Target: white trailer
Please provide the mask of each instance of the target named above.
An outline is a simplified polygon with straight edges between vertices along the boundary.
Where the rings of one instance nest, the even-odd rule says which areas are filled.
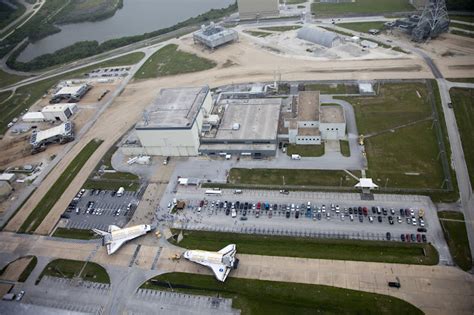
[[[124,191],[125,191],[123,187],[120,187],[117,192],[117,194],[116,192],[117,197],[121,197],[123,195]]]
[[[292,154],[291,157],[292,160],[301,160],[301,156],[297,154]]]
[[[222,191],[220,190],[206,190],[205,193],[207,195],[222,195]]]

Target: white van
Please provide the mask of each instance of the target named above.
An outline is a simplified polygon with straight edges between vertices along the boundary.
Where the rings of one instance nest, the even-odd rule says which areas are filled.
[[[234,194],[242,194],[242,190],[240,189],[236,189],[234,192]]]
[[[301,156],[297,154],[292,154],[291,157],[292,160],[301,160]]]

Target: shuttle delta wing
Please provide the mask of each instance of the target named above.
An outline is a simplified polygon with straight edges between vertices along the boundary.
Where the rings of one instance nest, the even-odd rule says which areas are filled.
[[[232,269],[222,264],[218,265],[219,264],[209,264],[208,266],[211,268],[214,273],[216,277],[219,281],[224,282],[231,270]]]
[[[122,239],[124,240],[112,241],[111,243],[107,244],[107,251],[109,255],[113,254],[116,251],[129,239]]]

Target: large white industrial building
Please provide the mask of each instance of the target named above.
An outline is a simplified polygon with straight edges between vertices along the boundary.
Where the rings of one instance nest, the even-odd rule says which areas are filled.
[[[148,154],[151,155],[174,156],[197,156],[200,143],[199,139],[202,128],[204,117],[210,113],[212,105],[212,100],[210,90],[208,86],[202,87],[177,88],[169,89],[162,89],[156,99],[148,106],[143,115],[143,119],[136,124],[135,129],[136,133],[141,144],[141,148],[133,150],[129,148],[128,152]]]
[[[241,20],[248,19],[258,19],[262,18],[275,17],[279,16],[279,0],[239,0],[237,1],[239,13],[239,17]]]
[[[46,121],[61,121],[65,122],[69,120],[69,119],[73,114],[77,112],[77,105],[74,103],[65,103],[63,104],[58,104],[45,106],[41,111]]]

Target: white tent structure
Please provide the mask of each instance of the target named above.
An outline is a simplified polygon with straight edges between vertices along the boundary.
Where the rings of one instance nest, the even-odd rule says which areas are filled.
[[[297,38],[316,44],[329,48],[334,47],[341,44],[341,39],[337,33],[326,31],[316,28],[307,26],[300,29],[297,33]]]
[[[361,189],[365,193],[370,193],[371,190],[378,189],[379,187],[379,186],[375,184],[371,178],[360,178],[359,181],[360,182],[353,187]]]

